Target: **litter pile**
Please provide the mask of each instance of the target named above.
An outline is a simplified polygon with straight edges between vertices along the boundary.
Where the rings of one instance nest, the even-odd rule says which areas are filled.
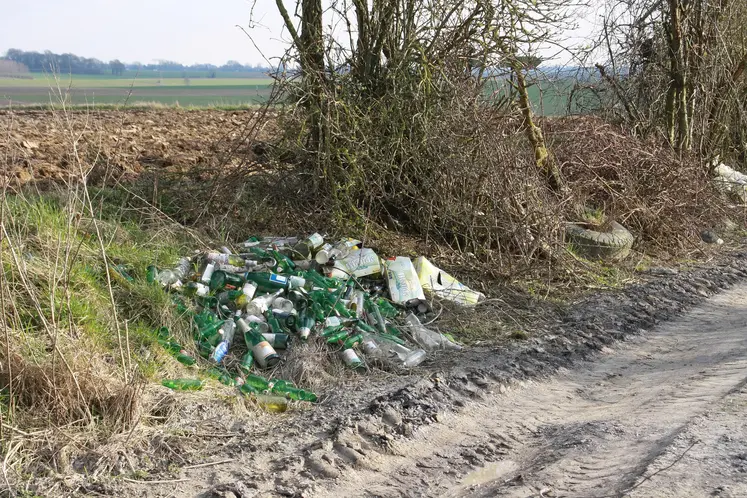
[[[159,269],[154,266],[148,267],[147,280],[170,291],[179,311],[190,317],[199,353],[212,364],[207,375],[229,385],[235,385],[245,394],[255,396],[264,406],[280,411],[287,405],[287,399],[316,402],[317,396],[282,379],[268,379],[252,372],[271,369],[281,361],[280,351],[290,348],[294,341],[306,341],[314,335],[324,341],[349,368],[363,371],[373,361],[409,368],[422,363],[428,351],[439,349],[462,349],[449,335],[424,327],[421,320],[432,320],[434,315],[423,290],[469,307],[476,304],[485,296],[470,289],[422,257],[412,261],[405,256],[382,260],[371,248],[363,248],[360,240],[346,239],[330,245],[316,233],[303,240],[297,238],[253,237],[242,243],[237,254],[224,246],[220,252],[209,252],[182,258],[174,268]],[[197,362],[171,336],[165,327],[159,331],[158,341],[182,363],[192,365]],[[198,379],[163,380],[163,385],[175,389],[201,389],[205,381]]]

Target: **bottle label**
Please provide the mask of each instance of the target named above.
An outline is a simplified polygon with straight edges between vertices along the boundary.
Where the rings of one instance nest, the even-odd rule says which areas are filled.
[[[361,360],[353,349],[344,349],[341,354],[343,360],[346,365],[351,366],[357,366],[361,364]]]
[[[362,346],[363,350],[366,355],[370,355],[374,353],[378,348],[378,347],[374,341],[369,339],[370,340],[365,340],[362,344]]]
[[[275,274],[274,273],[270,275],[270,282],[271,282],[283,285],[287,285],[288,281],[288,278],[284,276]]]
[[[213,359],[218,363],[221,363],[223,359],[226,355],[228,351],[229,346],[227,342],[223,341],[217,346],[213,355]]]
[[[277,354],[273,347],[267,341],[263,341],[253,346],[252,351],[257,362],[263,368],[267,366],[267,358]]]

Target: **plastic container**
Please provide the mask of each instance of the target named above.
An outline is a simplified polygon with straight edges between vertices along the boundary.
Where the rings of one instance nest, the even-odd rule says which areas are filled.
[[[410,258],[404,257],[398,257],[386,260],[387,278],[391,300],[396,303],[404,303],[413,299],[425,300],[425,296],[415,268]]]

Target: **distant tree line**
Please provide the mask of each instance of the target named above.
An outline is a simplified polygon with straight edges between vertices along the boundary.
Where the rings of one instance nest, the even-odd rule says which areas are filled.
[[[94,58],[87,58],[68,53],[62,54],[56,54],[50,51],[40,52],[15,49],[9,49],[3,59],[15,62],[28,68],[31,72],[54,71],[62,73],[79,74],[104,74],[123,75],[125,70],[159,71],[204,71],[208,77],[214,76],[217,71],[228,72],[267,72],[271,69],[260,65],[255,66],[243,64],[230,59],[226,64],[219,66],[211,64],[202,64],[186,65],[173,61],[161,60],[153,64],[129,63],[125,64],[117,59],[107,62]]]

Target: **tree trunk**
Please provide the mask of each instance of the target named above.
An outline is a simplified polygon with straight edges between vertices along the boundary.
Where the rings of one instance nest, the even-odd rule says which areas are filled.
[[[531,109],[523,67],[521,63],[515,60],[511,62],[517,79],[516,87],[519,95],[519,107],[523,116],[523,125],[529,141],[534,151],[536,164],[539,169],[544,172],[550,187],[554,192],[561,192],[564,186],[560,172],[551,155],[548,150],[540,127],[534,123],[533,114]]]
[[[687,91],[683,33],[682,23],[683,7],[681,0],[669,0],[669,13],[670,17],[668,29],[669,41],[670,75],[670,83],[667,94],[666,103],[666,119],[667,133],[670,143],[678,150],[689,148],[689,128]]]

